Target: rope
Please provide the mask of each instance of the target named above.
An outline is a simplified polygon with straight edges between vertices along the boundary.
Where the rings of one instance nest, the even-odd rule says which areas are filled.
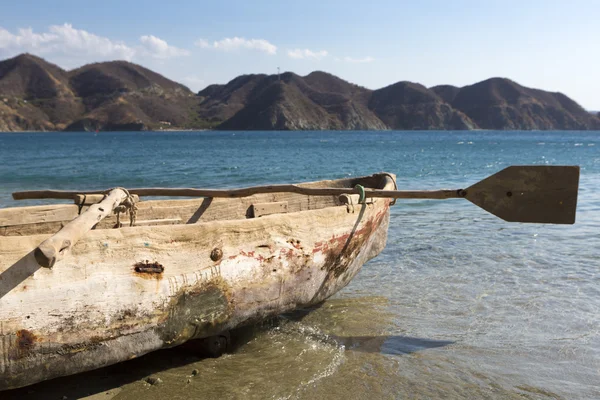
[[[105,196],[111,191],[115,189],[120,189],[126,193],[126,199],[118,206],[113,210],[117,217],[117,227],[121,227],[120,214],[127,212],[129,213],[130,221],[130,226],[134,226],[136,221],[137,213],[137,206],[135,201],[133,197],[128,190],[122,187],[116,187],[106,191]]]
[[[84,196],[82,201],[78,206],[78,215],[81,215],[82,210],[85,204],[87,197],[87,195],[85,194],[82,195]]]
[[[361,204],[365,201],[366,197],[365,190],[363,186],[359,184],[357,184],[356,186],[355,184],[355,189],[359,191],[359,199],[358,203]]]

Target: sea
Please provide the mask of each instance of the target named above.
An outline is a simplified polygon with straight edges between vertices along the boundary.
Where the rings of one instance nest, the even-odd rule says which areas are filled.
[[[462,199],[398,201],[392,208],[387,247],[378,257],[370,261],[347,287],[315,309],[297,311],[232,333],[233,349],[221,358],[201,358],[178,349],[160,351],[125,363],[0,394],[2,400],[35,398],[142,399],[600,399],[600,132],[481,131],[235,132],[192,132],[0,133],[0,208],[37,203],[33,201],[15,202],[10,198],[13,191],[45,188],[86,190],[116,187],[174,187],[229,188],[360,176],[385,171],[397,174],[398,189],[464,188],[510,165],[577,165],[582,167],[576,224],[558,225],[507,223]],[[159,384],[148,384],[147,377],[160,378]]]

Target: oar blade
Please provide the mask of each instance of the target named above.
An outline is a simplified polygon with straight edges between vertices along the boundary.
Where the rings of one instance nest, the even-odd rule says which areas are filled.
[[[579,166],[511,166],[467,188],[465,197],[471,202],[506,221],[514,222],[565,224],[573,224],[575,220],[579,179]]]

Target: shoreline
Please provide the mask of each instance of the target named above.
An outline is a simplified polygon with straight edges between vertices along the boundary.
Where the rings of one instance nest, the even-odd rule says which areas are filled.
[[[163,129],[161,130],[126,130],[118,131],[120,130],[109,131],[103,130],[97,131],[75,131],[53,130],[34,130],[12,131],[0,131],[0,134],[23,133],[87,133],[94,134],[98,133],[117,132],[191,132],[214,131],[210,129]]]
[[[133,132],[290,132],[288,133],[297,132],[501,132],[505,133],[520,132],[600,132],[600,130],[563,130],[559,129],[547,130],[533,130],[519,129],[507,130],[485,129],[454,130],[442,129],[429,129],[399,130],[395,129],[367,130],[254,130],[230,130],[208,129],[174,129],[149,130],[113,130],[109,131],[103,130],[97,131],[72,131],[50,130],[34,130],[12,131],[0,131],[0,134],[27,133],[88,133],[92,134],[114,132],[126,133]]]

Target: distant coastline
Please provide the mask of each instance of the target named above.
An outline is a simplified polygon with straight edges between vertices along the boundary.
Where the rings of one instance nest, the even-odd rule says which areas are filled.
[[[0,131],[168,131],[221,130],[241,131],[264,130],[351,130],[372,131],[395,130],[560,130],[565,131],[600,130],[600,116],[586,110],[564,94],[528,88],[506,78],[492,78],[464,87],[441,85],[428,88],[418,83],[402,81],[374,91],[352,84],[326,72],[316,71],[304,76],[288,72],[277,75],[242,75],[223,85],[211,85],[195,94],[185,86],[138,65],[123,61],[106,62],[89,64],[69,72],[28,53],[0,62]]]
[[[345,133],[362,132],[404,132],[408,133],[413,132],[466,132],[502,132],[508,134],[518,132],[566,132],[600,132],[600,129],[592,130],[567,130],[555,129],[551,130],[543,129],[520,129],[508,130],[486,129],[476,128],[478,129],[462,130],[442,129],[438,130],[432,129],[417,129],[409,130],[395,129],[373,130],[293,130],[232,130],[210,129],[173,129],[165,130],[117,131],[113,130],[107,131],[69,131],[47,130],[7,131],[0,131],[0,135],[5,134],[24,134],[31,133],[35,134],[50,133],[56,133],[60,134],[69,133],[76,133],[99,134],[105,133],[146,132],[156,133],[183,132],[216,132],[221,133],[250,132],[276,132],[287,133],[292,135],[296,132],[337,132],[341,134]]]

